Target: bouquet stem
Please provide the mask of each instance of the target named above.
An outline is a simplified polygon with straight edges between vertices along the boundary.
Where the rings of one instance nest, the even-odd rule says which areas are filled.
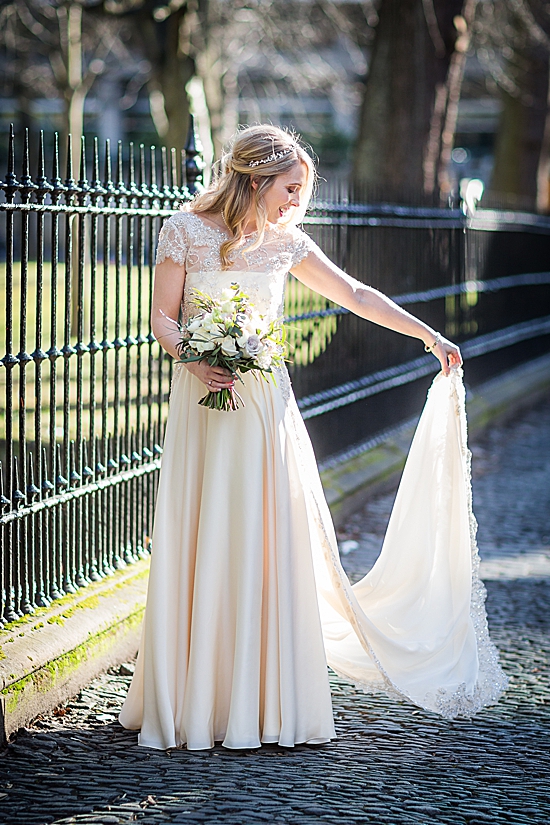
[[[229,389],[222,389],[217,392],[213,392],[209,391],[204,397],[199,400],[198,404],[208,408],[223,411],[229,411],[238,409],[245,406],[245,402],[240,395],[233,387]]]

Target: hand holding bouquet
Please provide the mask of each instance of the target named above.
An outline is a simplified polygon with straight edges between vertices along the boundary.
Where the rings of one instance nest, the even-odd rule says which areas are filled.
[[[273,368],[282,364],[284,360],[284,329],[280,323],[265,321],[264,317],[257,313],[247,294],[236,283],[224,290],[220,299],[216,300],[196,289],[193,294],[193,303],[200,311],[182,327],[182,339],[178,347],[181,363],[188,363],[205,359],[212,366],[222,366],[242,381],[238,373],[253,371],[265,379],[268,374],[274,381]],[[234,388],[207,393],[198,403],[209,408],[226,411],[238,409],[245,402]]]

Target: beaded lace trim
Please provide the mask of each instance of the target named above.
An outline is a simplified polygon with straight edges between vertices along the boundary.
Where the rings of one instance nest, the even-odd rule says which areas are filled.
[[[235,255],[233,265],[229,270],[221,271],[220,246],[229,237],[222,229],[208,224],[196,214],[180,211],[169,218],[161,229],[157,250],[156,263],[162,263],[167,257],[187,269],[182,303],[184,319],[192,312],[192,290],[198,289],[214,296],[231,281],[237,281],[250,296],[257,309],[271,320],[283,315],[286,274],[315,248],[314,242],[304,233],[296,228],[272,226],[266,229],[265,240],[258,249],[247,251],[254,241],[257,234],[246,237]]]

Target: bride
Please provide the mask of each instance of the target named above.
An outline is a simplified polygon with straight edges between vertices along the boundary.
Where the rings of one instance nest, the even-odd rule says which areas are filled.
[[[234,385],[231,373],[202,361],[175,365],[154,525],[152,558],[144,623],[135,674],[120,715],[122,726],[140,730],[139,743],[147,747],[206,749],[221,741],[228,748],[256,748],[262,743],[323,743],[335,737],[327,666],[367,691],[384,690],[444,716],[469,715],[497,700],[507,684],[486,624],[483,587],[479,581],[471,498],[459,348],[379,292],[353,279],[335,266],[299,228],[312,192],[315,173],[311,159],[292,135],[269,124],[242,129],[222,161],[221,173],[208,190],[165,222],[159,238],[152,315],[153,331],[163,348],[177,360],[180,332],[166,320],[194,315],[194,289],[217,297],[235,281],[249,295],[257,310],[269,319],[281,318],[286,277],[289,271],[308,287],[366,319],[422,341],[441,363],[412,445],[380,557],[368,575],[352,587],[340,564],[336,539],[311,445],[284,368],[277,370],[276,385],[246,375],[238,390],[246,405],[237,411],[221,412],[197,404],[206,388],[214,393]]]

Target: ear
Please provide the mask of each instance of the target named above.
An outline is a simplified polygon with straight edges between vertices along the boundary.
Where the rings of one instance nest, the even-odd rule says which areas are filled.
[[[251,177],[251,187],[255,190],[257,190],[259,184],[258,179],[253,177],[252,179]]]

